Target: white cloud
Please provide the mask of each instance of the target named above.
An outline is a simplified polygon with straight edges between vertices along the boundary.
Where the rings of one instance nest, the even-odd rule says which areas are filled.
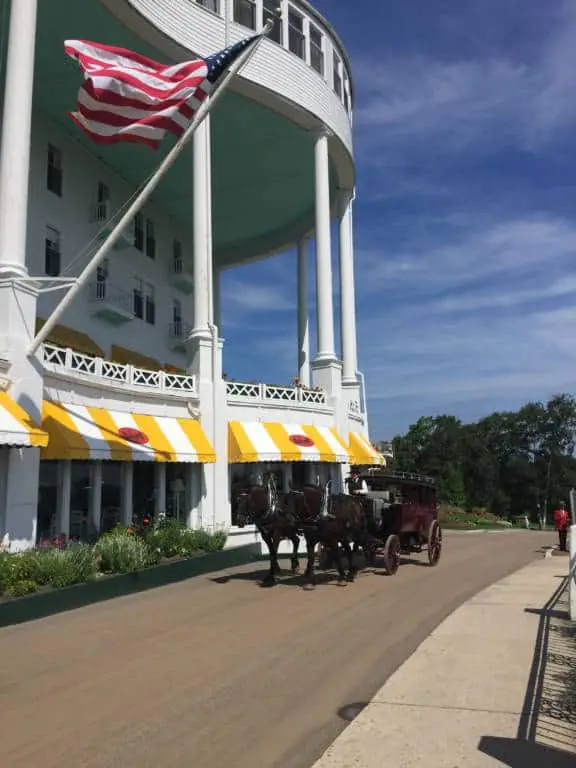
[[[476,59],[435,59],[423,56],[384,56],[379,60],[355,61],[356,80],[364,90],[363,100],[356,112],[356,125],[360,136],[359,149],[376,162],[375,151],[380,153],[380,162],[401,169],[421,152],[433,161],[435,152],[451,155],[476,147],[486,154],[496,147],[518,146],[530,151],[537,151],[576,121],[576,102],[574,98],[574,72],[576,68],[576,9],[573,3],[565,3],[561,8],[554,34],[533,47],[537,55],[529,61],[516,59],[507,51]]]
[[[565,268],[576,252],[576,223],[548,215],[539,214],[532,217],[484,223],[480,215],[474,229],[471,223],[464,233],[450,229],[444,233],[445,241],[432,244],[419,234],[417,221],[413,238],[399,253],[393,254],[375,249],[358,252],[359,282],[365,291],[384,291],[389,295],[394,292],[424,288],[428,291],[452,290],[472,281],[501,279],[509,285],[526,275],[529,270],[544,268],[550,279],[557,278],[557,270]]]

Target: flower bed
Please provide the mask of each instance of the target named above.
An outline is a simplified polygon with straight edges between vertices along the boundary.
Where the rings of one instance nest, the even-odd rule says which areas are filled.
[[[443,528],[448,529],[463,530],[494,529],[509,528],[513,524],[482,508],[475,508],[468,512],[458,507],[442,506],[439,509],[439,520]]]
[[[228,535],[223,531],[211,532],[203,530],[191,530],[174,520],[167,519],[154,524],[127,528],[120,525],[100,536],[94,545],[69,541],[62,537],[52,542],[43,542],[38,548],[15,554],[0,551],[0,600],[8,600],[39,592],[60,589],[74,585],[93,582],[107,575],[135,573],[159,564],[184,560],[200,554],[222,551]]]

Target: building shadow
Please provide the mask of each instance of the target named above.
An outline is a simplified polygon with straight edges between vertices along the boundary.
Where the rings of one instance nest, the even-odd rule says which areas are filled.
[[[572,575],[563,578],[550,599],[542,609],[526,609],[526,612],[537,614],[540,618],[530,675],[516,738],[506,738],[487,735],[481,738],[478,747],[479,751],[498,760],[510,768],[574,768],[576,764],[576,625],[568,618],[569,582]]]

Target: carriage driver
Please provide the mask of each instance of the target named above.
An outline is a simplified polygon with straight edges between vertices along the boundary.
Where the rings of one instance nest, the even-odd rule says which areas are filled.
[[[357,471],[353,470],[348,478],[346,478],[346,484],[348,491],[349,495],[366,495],[368,492],[368,487],[366,481],[363,479],[361,479]]]

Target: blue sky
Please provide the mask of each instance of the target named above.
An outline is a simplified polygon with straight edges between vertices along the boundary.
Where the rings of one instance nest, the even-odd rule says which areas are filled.
[[[576,391],[576,151],[576,3],[566,0],[362,0],[317,0],[316,4],[337,28],[352,58],[355,84],[355,151],[358,178],[355,229],[358,323],[360,368],[366,374],[372,439],[386,439],[404,431],[421,415],[451,413],[470,421],[495,410],[515,408],[529,399],[544,399],[554,392]],[[288,382],[296,371],[296,278],[294,253],[231,271],[223,277],[223,333],[229,342],[224,366],[230,378]]]

